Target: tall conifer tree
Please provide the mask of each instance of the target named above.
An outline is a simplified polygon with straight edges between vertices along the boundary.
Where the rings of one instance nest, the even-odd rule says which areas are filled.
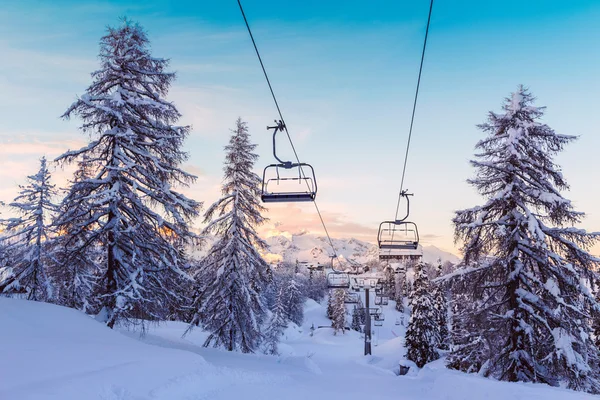
[[[169,282],[175,282],[183,273],[180,268],[186,260],[180,243],[194,238],[189,226],[191,219],[197,216],[201,204],[176,191],[175,187],[189,184],[196,178],[179,168],[188,156],[181,149],[190,127],[174,125],[180,117],[176,107],[165,98],[176,74],[167,71],[169,61],[151,55],[147,35],[138,24],[125,20],[119,28],[110,28],[100,42],[100,69],[92,73],[92,83],[81,97],[65,112],[64,117],[78,116],[83,120],[82,131],[92,137],[93,141],[82,149],[68,152],[59,157],[58,161],[71,162],[87,157],[86,165],[92,176],[74,184],[69,195],[69,202],[74,208],[88,201],[92,208],[72,213],[68,206],[57,220],[58,225],[72,224],[75,230],[90,232],[90,239],[71,250],[85,252],[89,246],[100,246],[105,252],[98,295],[102,309],[98,317],[110,327],[123,318],[164,319],[165,306],[176,294]]]
[[[420,368],[427,363],[439,358],[437,350],[441,341],[439,319],[429,280],[423,263],[417,263],[414,267],[415,271],[415,275],[410,297],[411,314],[406,334],[406,338],[407,358],[417,364]]]
[[[459,324],[473,330],[471,342],[490,343],[494,347],[488,352],[474,352],[473,348],[468,349],[469,354],[487,354],[484,373],[501,380],[514,381],[543,382],[553,385],[565,384],[570,388],[595,392],[600,391],[598,360],[598,350],[591,340],[589,311],[598,308],[595,298],[584,286],[593,280],[591,271],[599,266],[599,260],[590,255],[588,250],[599,238],[599,234],[590,234],[573,226],[582,220],[585,214],[573,210],[573,204],[560,193],[569,188],[553,157],[577,137],[559,134],[540,121],[545,108],[533,106],[534,97],[521,85],[505,102],[502,113],[490,113],[487,122],[478,127],[489,135],[477,144],[478,153],[471,163],[477,170],[476,177],[468,181],[487,199],[483,205],[457,212],[454,221],[456,238],[464,243],[464,260],[467,264],[489,257],[484,268],[478,270],[477,286],[472,290],[481,306],[466,315],[474,322]],[[469,369],[468,354],[457,351],[450,358],[450,362]],[[487,335],[491,340],[478,341],[474,338]]]
[[[19,216],[1,221],[5,227],[6,231],[4,237],[5,245],[4,252],[11,257],[6,261],[8,265],[0,276],[0,292],[5,294],[18,293],[25,294],[27,299],[39,301],[51,301],[54,296],[54,290],[49,275],[49,268],[52,258],[51,250],[49,246],[50,230],[50,222],[58,207],[52,202],[56,194],[55,185],[50,183],[51,176],[47,166],[46,157],[41,157],[40,162],[40,168],[36,174],[27,177],[28,184],[20,187],[20,193],[9,205]]]
[[[260,178],[252,170],[255,162],[258,157],[254,152],[256,145],[251,143],[246,123],[238,119],[229,143],[225,148],[226,152],[222,193],[223,197],[209,207],[205,214],[205,220],[208,224],[204,230],[204,234],[213,234],[218,238],[209,251],[199,281],[207,284],[202,290],[202,299],[196,302],[196,314],[190,328],[200,321],[210,334],[203,346],[223,347],[229,351],[239,351],[247,353],[256,351],[262,339],[261,326],[265,319],[266,310],[261,293],[266,288],[269,268],[258,251],[266,248],[266,243],[256,234],[255,227],[266,222],[261,213],[265,210],[260,203]],[[206,279],[201,276],[211,277]]]

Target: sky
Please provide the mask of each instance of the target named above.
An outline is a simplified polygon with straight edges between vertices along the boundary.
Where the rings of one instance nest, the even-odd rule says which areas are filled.
[[[0,15],[0,200],[11,201],[26,176],[36,172],[41,155],[53,159],[68,149],[83,147],[90,138],[78,130],[81,121],[60,119],[69,106],[91,82],[90,73],[98,67],[98,42],[108,26],[116,26],[123,15],[139,23],[148,31],[154,57],[169,58],[178,78],[168,95],[183,115],[180,123],[194,127],[184,147],[190,156],[184,168],[200,177],[185,193],[207,205],[218,199],[222,173],[223,149],[238,116],[247,121],[260,156],[255,172],[272,162],[271,134],[264,128],[278,116],[235,0],[209,1],[55,1],[3,0]],[[596,0],[555,1],[551,0],[435,1],[404,187],[413,193],[410,219],[418,224],[422,242],[459,254],[460,244],[453,243],[453,212],[480,204],[484,201],[466,181],[475,174],[470,164],[476,142],[484,136],[475,126],[485,121],[488,111],[500,111],[502,102],[520,83],[527,86],[547,110],[543,121],[560,133],[580,136],[556,158],[572,188],[564,195],[588,216],[580,226],[590,231],[600,231],[600,169],[596,165],[600,148],[599,77],[600,3]],[[314,167],[319,187],[318,204],[331,236],[375,241],[379,222],[394,218],[429,1],[245,0],[243,4],[300,159]],[[313,204],[271,205],[262,234],[305,231],[323,233]],[[72,169],[53,166],[55,183],[63,187]],[[288,143],[281,141],[277,151],[284,159],[293,157]],[[600,255],[600,244],[592,252]]]

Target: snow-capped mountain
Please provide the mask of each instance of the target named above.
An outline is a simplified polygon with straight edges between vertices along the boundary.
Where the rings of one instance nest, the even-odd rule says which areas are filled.
[[[327,238],[306,233],[291,234],[283,231],[280,235],[268,237],[266,240],[269,246],[269,252],[264,257],[269,261],[285,261],[289,262],[302,261],[313,263],[330,263],[331,247]],[[350,260],[362,264],[378,259],[378,250],[376,245],[353,238],[347,239],[334,239],[333,244],[341,259]],[[423,261],[434,264],[439,257],[443,261],[457,263],[459,258],[432,245],[423,247]]]
[[[275,262],[284,261],[289,262],[302,261],[325,264],[331,261],[330,257],[332,253],[327,237],[302,232],[293,234],[280,231],[278,235],[269,236],[265,239],[269,247],[268,251],[263,254],[264,258],[269,262]],[[347,239],[332,238],[333,244],[341,260],[351,260],[361,265],[378,259],[377,245],[353,238]],[[461,260],[453,254],[431,245],[423,246],[423,261],[430,263],[436,263],[439,257],[443,262],[449,261],[455,264]],[[206,243],[201,247],[191,249],[192,258],[199,259],[204,256],[214,241],[213,237],[206,237]]]

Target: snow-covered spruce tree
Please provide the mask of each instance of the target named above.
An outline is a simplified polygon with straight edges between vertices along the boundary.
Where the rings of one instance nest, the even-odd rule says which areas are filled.
[[[448,312],[444,290],[443,286],[433,283],[431,287],[432,296],[435,313],[435,323],[439,328],[439,340],[438,349],[448,350],[449,337],[448,324],[447,316]]]
[[[455,271],[456,275],[449,278],[444,283],[450,288],[452,293],[450,306],[452,311],[450,322],[452,327],[449,341],[451,352],[447,359],[448,367],[470,373],[475,372],[485,372],[491,358],[491,352],[498,350],[491,348],[493,344],[501,343],[502,338],[497,335],[497,331],[485,313],[478,312],[486,305],[483,299],[483,292],[486,287],[487,263],[470,263],[470,266]],[[487,302],[501,302],[501,297],[497,296],[493,298],[487,296]]]
[[[336,334],[340,331],[345,334],[346,310],[345,303],[344,303],[346,291],[343,289],[334,289],[332,297],[333,297],[332,304],[332,326],[334,330],[334,334]]]
[[[289,320],[293,322],[299,326],[301,326],[304,318],[304,307],[305,297],[294,276],[290,278],[287,282],[285,290],[285,302],[286,312],[288,316]]]
[[[423,263],[419,263],[414,266],[415,271],[415,275],[410,296],[411,314],[405,338],[405,344],[407,351],[407,358],[416,363],[420,369],[427,363],[439,358],[437,350],[440,343],[440,330],[438,312],[435,307],[434,300],[430,289],[430,283]]]
[[[442,350],[448,350],[449,341],[448,318],[448,310],[446,297],[446,289],[443,280],[439,282],[431,282],[431,288],[432,296],[434,303],[434,308],[436,312],[436,324],[439,328],[439,336],[440,342],[438,348]],[[435,278],[439,278],[442,273],[442,264],[441,259],[438,259],[436,268],[434,269],[435,273]]]
[[[395,309],[400,312],[404,314],[404,299],[406,275],[404,271],[403,273],[395,273],[395,294],[394,298],[395,302]]]
[[[600,349],[600,313],[595,312],[595,313],[591,314],[593,315],[593,321],[592,326],[593,330],[594,342],[595,346]]]
[[[97,312],[98,299],[93,297],[93,292],[98,290],[99,272],[99,267],[104,254],[99,246],[95,245],[85,246],[86,242],[92,240],[93,232],[81,224],[92,217],[93,204],[90,199],[78,197],[77,193],[73,191],[79,182],[88,180],[92,177],[89,168],[87,156],[79,162],[69,189],[65,189],[66,195],[59,206],[59,217],[55,222],[54,227],[58,234],[51,241],[54,257],[51,272],[52,281],[57,282],[57,303],[89,313]]]
[[[600,309],[591,309],[590,312],[592,319],[593,341],[597,348],[600,349]],[[595,294],[596,302],[600,305],[600,277],[598,277],[593,288],[595,290]]]
[[[334,295],[333,291],[330,290],[328,294],[326,313],[327,318],[328,318],[333,321],[334,311]]]
[[[390,264],[386,264],[384,268],[384,290],[387,296],[392,299],[396,299],[396,274],[394,268]]]
[[[589,234],[572,226],[582,221],[584,214],[573,210],[572,203],[561,195],[560,190],[567,190],[568,186],[552,157],[576,137],[558,134],[540,121],[544,109],[533,105],[533,96],[521,86],[504,104],[502,114],[490,113],[487,122],[478,127],[489,135],[475,146],[479,151],[471,163],[477,170],[476,177],[468,181],[487,199],[483,205],[457,212],[454,219],[456,239],[463,242],[464,262],[468,264],[490,254],[489,268],[482,269],[483,279],[478,280],[481,306],[472,319],[484,321],[483,329],[493,327],[497,340],[488,342],[495,346],[488,354],[483,373],[505,381],[543,382],[553,385],[563,384],[573,389],[600,392],[598,350],[591,341],[588,310],[599,308],[593,296],[585,287],[585,282],[591,282],[591,270],[598,267],[600,261],[589,254],[588,250],[599,238],[600,234]],[[475,331],[473,336],[486,335],[485,331]],[[450,358],[461,358],[462,354],[456,353]],[[462,324],[468,327],[476,324]]]
[[[10,253],[8,249],[8,241],[5,239],[4,232],[0,232],[0,283],[8,280],[9,276],[12,277],[13,271],[11,267],[12,262]],[[0,208],[5,206],[4,202],[0,201]],[[0,216],[2,215],[2,211],[0,209]],[[2,221],[1,217],[0,221]]]
[[[173,104],[164,99],[175,76],[172,72],[167,72],[168,60],[152,57],[145,31],[137,24],[124,20],[120,28],[110,28],[100,42],[100,69],[92,73],[93,82],[86,91],[64,114],[64,118],[78,116],[83,120],[82,131],[92,136],[93,141],[82,149],[65,153],[56,160],[69,163],[87,157],[86,166],[92,174],[90,178],[81,180],[72,186],[67,207],[57,219],[58,225],[72,225],[73,232],[88,231],[89,239],[72,248],[73,252],[86,253],[90,246],[100,246],[105,253],[101,271],[100,287],[96,294],[102,308],[97,317],[111,327],[120,319],[163,319],[167,304],[178,294],[167,282],[175,282],[183,273],[180,268],[186,260],[180,244],[194,238],[188,224],[198,215],[201,204],[175,191],[173,187],[190,184],[196,178],[179,168],[188,155],[180,149],[190,127],[173,125],[181,116]],[[81,207],[74,213],[70,207]],[[85,210],[86,202],[93,208]]]
[[[41,157],[40,162],[40,168],[36,174],[27,177],[28,183],[24,186],[20,186],[19,195],[9,205],[18,216],[1,221],[6,231],[4,236],[5,252],[10,255],[10,271],[5,270],[0,281],[0,293],[5,294],[19,293],[24,294],[27,299],[39,301],[51,301],[54,296],[54,290],[50,279],[48,270],[52,255],[48,245],[50,230],[50,222],[56,211],[57,207],[52,201],[56,194],[55,185],[50,183],[51,176],[47,166],[46,157]]]
[[[312,299],[318,302],[322,301],[326,295],[327,291],[327,284],[326,277],[322,274],[316,274],[311,271],[308,280],[306,290],[307,297]]]
[[[351,328],[352,329],[358,332],[362,331],[361,330],[361,327],[362,313],[357,306],[358,305],[354,305],[352,313]]]
[[[359,310],[358,312],[359,316],[359,323],[362,325],[366,324],[366,320],[369,314],[368,315],[368,311],[365,307],[365,304],[363,303],[362,296],[359,296],[359,301],[357,305],[357,306]]]
[[[288,321],[288,317],[285,306],[286,300],[285,288],[281,288],[277,294],[275,304],[269,324],[265,332],[263,344],[262,343],[264,354],[275,355],[279,355],[278,345],[280,341],[281,336],[287,327]]]
[[[267,313],[260,292],[265,289],[268,267],[257,250],[266,248],[266,243],[258,236],[254,228],[265,221],[261,214],[264,210],[260,203],[260,178],[251,170],[258,156],[254,152],[256,145],[251,143],[246,123],[238,119],[229,143],[225,148],[226,154],[222,192],[223,197],[209,207],[205,214],[205,220],[208,224],[204,230],[204,234],[215,234],[217,240],[209,251],[207,256],[210,261],[205,266],[202,273],[213,278],[203,280],[209,284],[203,289],[202,297],[190,328],[200,319],[205,329],[210,333],[203,346],[224,347],[227,351],[255,352],[262,338],[260,329]]]

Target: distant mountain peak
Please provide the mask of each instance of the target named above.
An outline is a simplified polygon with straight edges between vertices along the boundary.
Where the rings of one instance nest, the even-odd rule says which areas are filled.
[[[289,262],[302,261],[321,263],[328,263],[332,252],[327,238],[303,231],[290,235],[288,231],[280,235],[273,235],[266,238],[269,249],[266,255],[266,259],[276,259]],[[362,264],[378,259],[378,250],[376,245],[353,238],[332,238],[333,243],[340,258],[357,262]],[[425,262],[434,263],[440,258],[442,262],[449,261],[456,264],[460,259],[453,254],[442,250],[432,245],[423,246],[423,258]]]

